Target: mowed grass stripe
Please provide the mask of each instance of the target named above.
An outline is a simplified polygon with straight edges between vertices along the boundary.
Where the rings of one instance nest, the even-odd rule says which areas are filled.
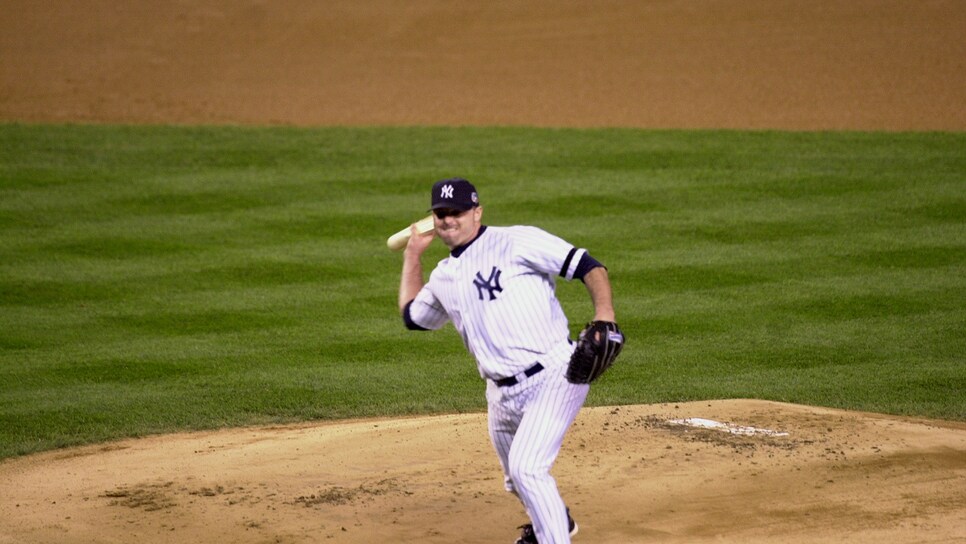
[[[306,419],[483,410],[482,385],[454,330],[418,335],[403,330],[395,307],[400,257],[384,249],[385,237],[425,213],[427,186],[439,177],[466,175],[480,186],[488,224],[534,223],[590,250],[612,270],[620,321],[631,339],[620,363],[591,391],[591,404],[654,402],[706,398],[751,397],[966,420],[962,391],[966,285],[966,163],[963,134],[770,133],[498,128],[336,128],[146,127],[2,125],[0,140],[0,457],[61,446],[157,432]],[[561,282],[557,289],[576,330],[592,313],[583,286]],[[445,257],[445,249],[435,246],[426,263]]]

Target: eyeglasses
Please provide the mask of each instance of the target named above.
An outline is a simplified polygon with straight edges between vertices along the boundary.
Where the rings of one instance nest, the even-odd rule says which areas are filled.
[[[433,210],[434,215],[441,220],[447,217],[458,217],[465,213],[467,210],[450,209],[446,208],[439,209]]]

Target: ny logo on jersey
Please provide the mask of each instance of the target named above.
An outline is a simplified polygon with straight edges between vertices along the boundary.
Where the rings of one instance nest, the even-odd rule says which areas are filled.
[[[491,301],[497,299],[495,292],[502,292],[502,287],[499,282],[501,271],[494,266],[491,271],[488,279],[484,279],[481,273],[477,271],[476,278],[473,282],[476,287],[477,287],[480,300],[484,300],[484,290],[487,290]]]
[[[446,184],[441,189],[441,198],[452,199],[454,194],[454,186]]]

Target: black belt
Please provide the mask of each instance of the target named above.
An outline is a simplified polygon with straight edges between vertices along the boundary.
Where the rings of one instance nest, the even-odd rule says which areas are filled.
[[[504,378],[494,381],[498,387],[506,387],[516,385],[519,381],[516,376],[512,376]],[[523,375],[528,378],[542,371],[544,368],[541,363],[537,362],[532,366],[524,371]]]

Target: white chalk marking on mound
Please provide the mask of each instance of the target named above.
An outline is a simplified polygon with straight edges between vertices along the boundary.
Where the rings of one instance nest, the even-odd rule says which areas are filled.
[[[667,422],[671,424],[681,425],[699,428],[718,430],[738,435],[756,435],[779,436],[788,436],[789,433],[747,426],[741,426],[729,423],[724,423],[712,420],[700,418],[688,418],[684,419],[672,419]]]

